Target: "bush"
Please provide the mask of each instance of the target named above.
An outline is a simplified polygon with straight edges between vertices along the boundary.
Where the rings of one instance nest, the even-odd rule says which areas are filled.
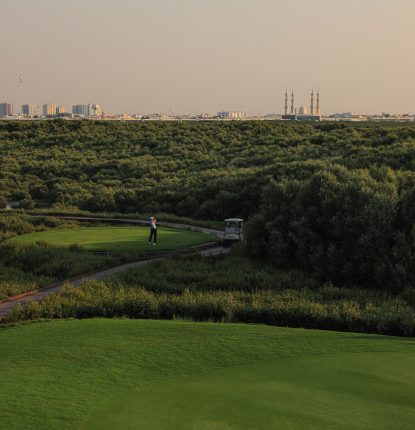
[[[226,292],[222,291],[200,292],[186,290],[181,294],[154,293],[143,288],[114,288],[101,282],[89,282],[78,288],[68,287],[59,294],[48,296],[41,302],[32,302],[27,305],[15,308],[5,322],[11,322],[44,318],[68,318],[123,317],[149,319],[186,319],[198,321],[257,323],[284,326],[311,328],[408,336],[415,336],[415,310],[398,299],[380,302],[375,304],[369,301],[361,303],[343,300],[326,304],[319,302],[319,292],[284,290],[279,292],[263,291],[252,292],[232,291]]]

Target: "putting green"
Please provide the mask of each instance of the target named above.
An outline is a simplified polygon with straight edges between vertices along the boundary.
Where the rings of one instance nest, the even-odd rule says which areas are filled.
[[[182,249],[218,240],[215,236],[192,231],[170,228],[159,228],[157,245],[148,244],[149,233],[149,229],[144,227],[117,227],[109,226],[107,227],[89,227],[59,230],[51,230],[27,234],[15,237],[11,241],[26,244],[32,244],[39,241],[43,241],[58,246],[68,246],[74,244],[79,245],[90,251],[138,252],[155,251],[168,251]]]
[[[399,424],[399,429],[412,429],[415,418],[415,354],[375,353],[366,353],[346,354],[277,360],[215,372],[197,377],[187,377],[115,395],[94,413],[84,428],[100,430],[122,429],[127,430],[141,429],[145,430],[166,429],[197,430],[282,429],[300,430],[309,429],[334,429],[338,430],[393,429]],[[393,363],[400,364],[392,369]]]
[[[90,320],[65,320],[17,326],[0,330],[0,405],[1,427],[9,430],[34,429],[181,429],[214,430],[241,429],[291,429],[412,430],[415,419],[415,340],[381,336],[270,327],[264,326],[156,321],[94,319]]]

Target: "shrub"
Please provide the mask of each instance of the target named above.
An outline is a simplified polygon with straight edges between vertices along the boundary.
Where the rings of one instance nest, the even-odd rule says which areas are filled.
[[[284,326],[374,333],[405,336],[415,336],[415,310],[398,299],[384,301],[374,304],[369,301],[365,303],[349,300],[342,300],[328,304],[320,303],[319,292],[284,290],[279,292],[269,291],[244,292],[240,291],[221,291],[199,292],[186,290],[181,294],[154,293],[143,288],[114,288],[101,282],[91,281],[79,288],[67,287],[61,293],[49,296],[40,302],[32,302],[27,305],[15,308],[5,322],[11,322],[44,318],[66,318],[121,317],[152,319],[162,318],[169,319],[177,318],[198,321],[257,323]]]

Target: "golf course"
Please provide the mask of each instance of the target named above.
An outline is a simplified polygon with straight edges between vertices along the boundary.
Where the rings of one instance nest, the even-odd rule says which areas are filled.
[[[67,320],[21,325],[0,330],[0,399],[1,428],[8,429],[178,429],[290,429],[295,430],[316,429],[412,429],[415,418],[415,341],[410,339],[360,334],[281,328],[258,325],[241,325],[141,320],[94,319],[90,320]]]
[[[401,115],[399,122],[374,116],[366,122],[352,116],[328,116],[321,121],[313,115],[294,115],[295,121],[272,114],[250,121],[186,116],[181,120],[161,116],[159,122],[144,113],[142,117],[98,120],[74,116],[39,119],[0,120],[0,430],[415,430],[415,116]],[[121,21],[127,27],[141,28],[136,18],[148,19],[145,14],[130,14],[131,22]],[[150,241],[150,215],[157,219],[157,241]],[[236,14],[246,6],[222,6]],[[101,8],[82,8],[101,18]],[[273,43],[266,30],[261,41]],[[111,45],[100,44],[102,50],[110,52]],[[233,85],[238,79],[228,72]],[[171,6],[161,22],[175,9]]]
[[[216,237],[212,235],[180,229],[172,228],[158,228],[158,236],[157,245],[154,246],[148,242],[149,234],[149,229],[144,227],[136,227],[101,226],[99,227],[84,227],[59,230],[49,230],[21,235],[11,239],[12,242],[30,245],[39,242],[44,242],[61,247],[67,247],[74,244],[82,247],[89,251],[128,252],[165,251],[177,250],[216,241]]]

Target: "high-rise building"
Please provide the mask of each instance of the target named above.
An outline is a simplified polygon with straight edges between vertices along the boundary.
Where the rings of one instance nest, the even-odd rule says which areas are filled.
[[[101,116],[103,112],[102,111],[101,107],[97,104],[93,104],[83,105],[79,104],[81,105],[74,105],[72,108],[72,112],[74,115],[87,116]]]
[[[66,111],[64,107],[62,106],[57,106],[56,109],[56,115],[64,114]]]
[[[14,115],[13,114],[13,105],[9,103],[0,103],[0,117],[5,117]]]
[[[21,109],[23,115],[32,117],[37,115],[38,114],[38,110],[37,106],[34,105],[24,104]]]
[[[221,112],[218,112],[217,116],[222,119],[245,119],[247,118],[247,114],[244,112],[225,111]]]
[[[43,105],[43,116],[52,116],[56,115],[56,111],[57,107],[55,104],[48,103]]]
[[[95,116],[102,116],[103,112],[101,106],[97,104],[93,104],[92,107],[92,115]]]
[[[74,105],[72,108],[72,113],[75,115],[79,115],[86,116],[88,113],[88,105],[84,105],[78,104],[80,105]]]

